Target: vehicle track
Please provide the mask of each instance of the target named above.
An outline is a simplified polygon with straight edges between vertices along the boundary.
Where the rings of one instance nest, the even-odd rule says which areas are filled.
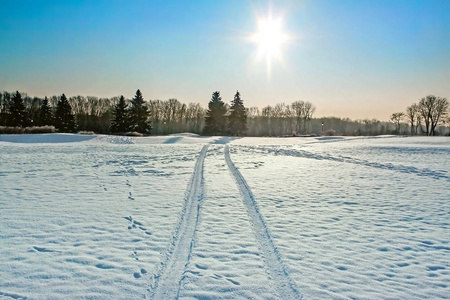
[[[224,153],[226,162],[230,171],[234,178],[243,197],[243,201],[248,213],[257,240],[263,253],[263,257],[270,274],[272,280],[274,280],[274,285],[277,292],[281,299],[301,299],[301,294],[296,285],[287,272],[279,253],[274,244],[268,228],[260,212],[250,188],[242,175],[231,160],[228,145],[226,145]]]
[[[205,145],[201,150],[195,166],[193,174],[186,191],[184,205],[170,245],[162,262],[158,272],[153,277],[153,283],[149,290],[149,297],[152,299],[177,299],[179,295],[180,286],[186,266],[190,259],[199,217],[199,212],[202,202],[204,194],[204,186],[203,171],[204,161],[209,145]]]

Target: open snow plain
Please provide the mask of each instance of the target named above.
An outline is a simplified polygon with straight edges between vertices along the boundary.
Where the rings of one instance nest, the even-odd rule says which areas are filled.
[[[445,137],[309,138],[251,138],[197,137],[190,134],[143,138],[51,134],[47,135],[0,135],[0,299],[319,299],[450,299],[450,139]]]

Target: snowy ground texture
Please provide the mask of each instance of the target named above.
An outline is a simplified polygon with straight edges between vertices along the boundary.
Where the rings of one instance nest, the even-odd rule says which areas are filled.
[[[50,134],[46,135],[0,135],[0,299],[302,299],[450,299],[450,139],[445,137],[309,138],[250,138],[200,137],[188,134],[143,138]]]

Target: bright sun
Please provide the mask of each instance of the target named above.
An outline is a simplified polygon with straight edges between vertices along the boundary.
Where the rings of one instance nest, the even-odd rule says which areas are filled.
[[[281,47],[288,39],[288,35],[282,31],[282,24],[281,19],[273,19],[269,17],[265,19],[260,19],[258,22],[258,32],[253,35],[250,39],[258,45],[258,58],[265,58],[267,63],[268,71],[270,71],[271,65],[273,59],[281,59]]]

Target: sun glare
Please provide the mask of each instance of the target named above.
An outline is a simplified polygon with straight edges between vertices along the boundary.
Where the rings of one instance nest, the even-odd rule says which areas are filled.
[[[265,19],[260,19],[258,22],[258,32],[253,35],[251,39],[258,45],[258,58],[264,58],[266,59],[268,71],[270,72],[271,65],[273,60],[276,59],[281,60],[281,48],[284,43],[288,41],[288,35],[282,31],[282,19],[273,19],[269,17]]]

